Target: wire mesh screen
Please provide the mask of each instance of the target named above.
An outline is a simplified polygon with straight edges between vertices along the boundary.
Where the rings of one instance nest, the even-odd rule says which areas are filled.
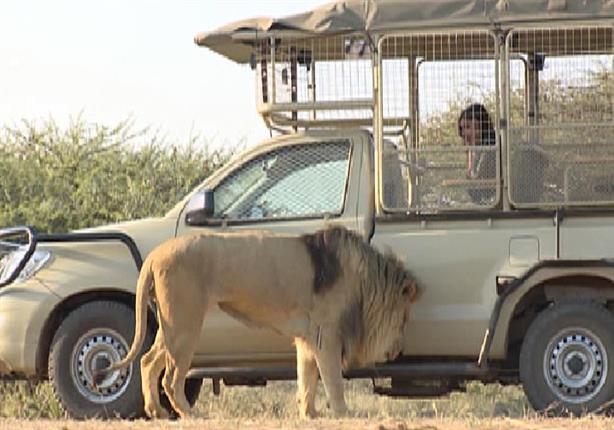
[[[257,99],[260,111],[274,123],[280,125],[295,125],[299,126],[335,124],[341,122],[352,122],[356,124],[371,126],[373,114],[373,82],[371,52],[368,42],[362,37],[337,36],[314,38],[285,38],[261,41],[256,48],[254,63],[256,74]]]
[[[387,198],[384,189],[384,205],[390,210],[407,209],[427,212],[446,209],[489,208],[496,206],[499,199],[498,183],[500,174],[496,125],[498,121],[497,101],[498,91],[498,50],[495,37],[486,30],[448,33],[414,34],[384,37],[379,45],[382,56],[382,105],[385,134],[399,129],[401,136],[397,144],[397,164],[402,170],[401,177],[408,182],[406,199]],[[399,175],[392,160],[392,155],[384,156],[383,181],[384,187]]]
[[[263,154],[246,163],[222,182],[214,191],[215,217],[239,220],[254,220],[276,218],[312,217],[340,214],[343,210],[351,147],[348,141],[336,141],[288,146]]]
[[[614,122],[613,36],[611,27],[597,27],[529,29],[512,31],[508,36],[507,46],[512,58],[522,58],[525,66],[510,69],[510,105],[509,150],[510,200],[518,206],[546,206],[603,204],[614,202]],[[519,107],[524,105],[524,116]]]

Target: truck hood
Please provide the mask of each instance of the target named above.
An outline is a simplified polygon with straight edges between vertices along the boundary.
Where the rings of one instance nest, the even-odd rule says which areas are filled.
[[[75,230],[73,233],[101,233],[118,232],[123,233],[131,237],[136,244],[143,258],[145,258],[154,247],[163,242],[175,236],[176,230],[176,219],[169,217],[161,217],[159,218],[148,218],[112,224],[91,228]]]

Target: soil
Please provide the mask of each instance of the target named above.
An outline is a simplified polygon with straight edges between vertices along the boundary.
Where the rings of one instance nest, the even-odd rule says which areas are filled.
[[[308,430],[444,430],[552,430],[565,429],[602,430],[614,428],[614,419],[599,417],[579,419],[534,419],[529,420],[511,419],[486,419],[464,420],[445,419],[395,420],[341,419],[337,420],[327,419],[307,421],[273,420],[248,420],[244,419],[230,420],[211,420],[201,419],[178,421],[147,421],[143,420],[131,421],[104,421],[32,420],[0,419],[0,429],[23,430],[141,430],[175,429],[180,430],[268,430],[285,429]]]

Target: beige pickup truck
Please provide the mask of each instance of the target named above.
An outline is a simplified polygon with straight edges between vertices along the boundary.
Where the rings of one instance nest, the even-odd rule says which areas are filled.
[[[414,308],[400,359],[346,372],[347,378],[378,378],[373,390],[380,394],[411,397],[441,395],[463,388],[468,380],[522,385],[534,409],[577,414],[596,410],[614,398],[614,172],[612,68],[614,57],[613,12],[604,5],[572,0],[565,2],[486,2],[479,8],[464,7],[459,1],[443,0],[435,8],[418,1],[388,2],[348,1],[287,18],[238,22],[216,31],[197,35],[196,43],[254,69],[257,77],[258,108],[267,124],[280,135],[241,154],[197,187],[164,216],[58,235],[39,234],[26,227],[7,227],[0,232],[0,373],[6,378],[50,379],[61,402],[71,416],[139,416],[142,412],[138,364],[112,374],[94,390],[91,374],[126,354],[133,334],[134,290],[139,267],[152,248],[170,237],[206,230],[257,229],[301,233],[314,231],[331,222],[359,231],[372,246],[397,253],[416,276],[424,292]],[[218,310],[206,319],[186,389],[189,400],[195,401],[204,378],[211,379],[216,392],[224,385],[254,385],[296,377],[292,342],[270,330],[250,328]],[[489,120],[460,115],[457,109],[469,103],[485,106]],[[470,126],[480,131],[478,140],[470,141],[463,129]],[[492,171],[480,170],[480,162],[491,159]]]

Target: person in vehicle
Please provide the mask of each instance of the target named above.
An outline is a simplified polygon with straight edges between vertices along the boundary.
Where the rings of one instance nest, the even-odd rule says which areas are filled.
[[[464,145],[469,148],[467,152],[467,165],[466,178],[471,179],[481,180],[488,179],[494,179],[496,176],[496,167],[497,159],[495,151],[474,150],[469,147],[476,146],[492,146],[496,144],[496,134],[491,119],[486,109],[482,104],[474,103],[465,108],[460,114],[458,121],[458,131],[459,135],[463,140]],[[496,187],[485,184],[477,184],[467,190],[473,202],[480,204],[487,204],[492,203],[496,193]]]

